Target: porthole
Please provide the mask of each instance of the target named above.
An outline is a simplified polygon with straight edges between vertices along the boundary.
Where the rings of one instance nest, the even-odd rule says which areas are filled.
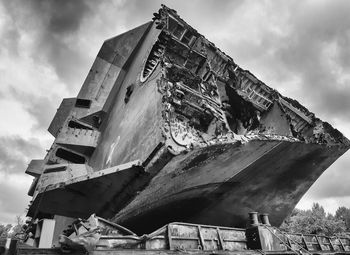
[[[145,62],[143,69],[141,73],[140,80],[142,82],[144,82],[149,78],[156,68],[158,64],[159,63],[164,50],[164,46],[163,46],[157,41],[153,46],[147,59]]]

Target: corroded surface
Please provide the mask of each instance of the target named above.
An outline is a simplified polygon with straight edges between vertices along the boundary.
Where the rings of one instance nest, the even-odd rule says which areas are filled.
[[[280,224],[311,185],[329,166],[349,148],[350,143],[339,131],[319,119],[296,101],[282,95],[236,64],[233,59],[221,51],[179,17],[175,11],[163,6],[154,16],[153,21],[106,41],[103,45],[76,99],[64,100],[49,130],[57,137],[42,164],[32,165],[28,172],[34,174],[35,178],[30,193],[34,198],[28,214],[34,218],[51,217],[56,214],[73,217],[69,201],[88,201],[93,204],[98,199],[99,215],[127,225],[138,231],[150,231],[159,226],[175,220],[217,225],[244,226],[246,213],[251,210],[269,212],[273,223]],[[114,185],[104,177],[111,188],[107,188],[102,183],[93,187],[91,180],[73,180],[54,178],[54,176],[69,176],[69,170],[58,166],[72,164],[97,173],[139,159],[143,174],[137,175],[130,174],[122,186],[116,179]],[[64,187],[67,183],[84,191],[75,195],[59,188],[60,181]],[[59,207],[48,209],[53,200]],[[83,210],[74,210],[74,217],[80,216],[76,213]],[[49,190],[54,197],[44,194]],[[68,193],[70,200],[65,199]]]

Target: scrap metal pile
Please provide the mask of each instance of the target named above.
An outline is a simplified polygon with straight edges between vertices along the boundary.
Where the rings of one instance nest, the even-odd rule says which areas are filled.
[[[131,251],[136,254],[143,251],[162,251],[166,254],[166,251],[175,251],[180,254],[185,253],[201,254],[201,252],[220,252],[224,251],[228,254],[240,254],[239,252],[246,252],[251,251],[251,254],[261,254],[258,252],[253,252],[259,250],[267,254],[270,252],[281,254],[316,254],[320,252],[327,254],[346,254],[350,253],[350,238],[333,236],[333,237],[311,234],[299,234],[285,233],[270,225],[268,215],[264,213],[260,215],[260,223],[257,217],[257,213],[250,213],[251,221],[247,229],[221,227],[217,226],[189,224],[190,223],[170,223],[155,231],[146,235],[138,236],[131,231],[119,225],[92,214],[87,220],[78,219],[71,224],[60,236],[59,242],[61,251],[65,253],[79,252],[122,252]],[[22,248],[22,253],[25,253],[26,248]]]

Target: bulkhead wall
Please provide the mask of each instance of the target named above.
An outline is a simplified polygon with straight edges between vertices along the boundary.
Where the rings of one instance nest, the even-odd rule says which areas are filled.
[[[89,163],[95,170],[99,170],[138,159],[144,161],[149,155],[163,139],[161,133],[161,124],[162,120],[161,111],[161,94],[157,92],[157,86],[156,81],[161,75],[161,69],[159,65],[150,77],[144,82],[140,82],[140,76],[145,62],[160,32],[153,23],[153,25],[131,61],[129,66],[126,71],[125,77],[121,83],[119,92],[115,97],[107,118],[101,128],[101,138],[97,147],[89,161]]]

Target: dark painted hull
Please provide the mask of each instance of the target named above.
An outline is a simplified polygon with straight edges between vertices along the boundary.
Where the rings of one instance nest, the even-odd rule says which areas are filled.
[[[176,156],[164,167],[145,189],[141,192],[123,209],[115,216],[114,220],[140,233],[147,233],[170,221],[178,221],[240,227],[244,226],[247,218],[247,213],[251,211],[265,212],[271,214],[271,221],[273,225],[279,225],[315,181],[345,150],[338,146],[328,147],[324,145],[282,141],[260,141],[256,140],[243,144],[238,143],[218,145],[192,151],[187,154]]]
[[[34,220],[58,216],[87,218],[92,212],[101,217],[109,218],[141,234],[149,233],[165,224],[176,221],[237,227],[244,227],[249,210],[270,214],[272,225],[279,225],[319,176],[340,156],[350,147],[350,142],[338,131],[319,119],[296,101],[283,96],[257,79],[254,75],[238,66],[233,60],[187,24],[172,10],[163,6],[154,21],[143,25],[104,42],[77,98],[68,98],[62,102],[49,129],[56,139],[44,159],[33,162],[26,172],[34,176],[35,180],[29,192],[34,198],[27,214]],[[140,163],[133,165],[134,160]]]

